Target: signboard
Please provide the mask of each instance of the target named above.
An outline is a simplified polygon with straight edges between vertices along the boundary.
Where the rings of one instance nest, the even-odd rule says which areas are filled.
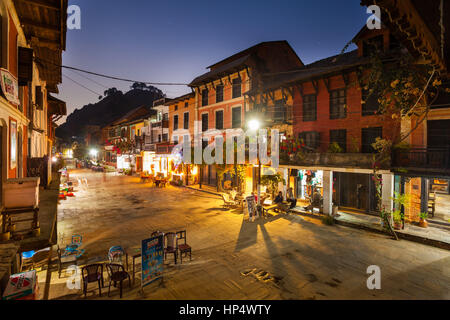
[[[17,80],[8,70],[0,68],[0,82],[1,88],[7,100],[14,104],[19,105],[20,104],[19,97],[19,91],[18,82]]]
[[[255,198],[252,194],[251,196],[246,197],[247,210],[248,210],[249,219],[253,218],[257,216],[257,211]]]
[[[142,288],[148,285],[154,281],[162,277],[163,267],[163,257],[164,253],[163,242],[163,235],[161,235],[142,241],[142,246],[141,250],[142,254],[142,259],[141,286]]]
[[[7,287],[3,295],[3,300],[36,300],[37,296],[37,290],[38,290],[36,278],[36,271],[32,270],[27,272],[14,275],[10,277]]]

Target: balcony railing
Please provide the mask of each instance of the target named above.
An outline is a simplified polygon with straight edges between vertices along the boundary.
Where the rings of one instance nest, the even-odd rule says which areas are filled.
[[[167,120],[163,120],[161,121],[155,122],[151,124],[151,127],[154,128],[169,128],[169,121]]]
[[[289,156],[282,152],[280,155],[280,165],[290,165],[308,167],[335,167],[348,168],[371,169],[373,168],[373,154],[363,153],[341,153],[309,152],[292,154]],[[389,169],[384,166],[380,169]]]
[[[288,123],[292,122],[293,118],[293,107],[289,105],[284,104],[280,105],[271,106],[259,105],[255,105],[249,113],[253,113],[258,115],[258,118],[264,119],[268,122],[273,124]]]
[[[175,146],[176,145],[170,144],[157,144],[156,147],[156,154],[170,154]]]
[[[450,147],[448,148],[414,148],[407,150],[399,150],[394,152],[393,155],[392,167],[397,169],[404,168],[410,171],[435,172],[450,173]]]

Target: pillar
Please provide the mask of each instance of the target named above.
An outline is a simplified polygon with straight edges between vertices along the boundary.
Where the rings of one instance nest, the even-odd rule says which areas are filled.
[[[332,212],[333,204],[333,172],[331,171],[323,171],[323,213],[327,215],[332,215],[333,211]]]
[[[393,201],[392,199],[394,195],[394,174],[389,173],[387,174],[382,174],[382,207],[384,207],[386,211],[392,212],[393,210]]]
[[[284,170],[283,168],[283,177],[286,183],[285,185],[282,185],[282,188],[284,200],[286,200],[287,195],[287,191],[289,180],[289,169],[285,168]]]

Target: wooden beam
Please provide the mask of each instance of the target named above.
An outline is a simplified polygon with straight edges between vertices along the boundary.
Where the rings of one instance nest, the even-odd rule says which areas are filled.
[[[319,92],[319,85],[317,80],[312,80],[312,84],[315,90],[316,96]]]
[[[330,79],[328,78],[323,78],[324,83],[327,89],[328,93],[330,93]]]
[[[245,66],[246,72],[247,70],[247,75],[250,80],[251,77],[250,72],[248,66]]]
[[[296,83],[296,86],[299,92],[301,97],[302,97],[302,101],[304,97],[303,89],[303,85],[302,83],[298,83],[297,85]]]
[[[232,86],[232,82],[230,74],[228,74],[228,77],[227,77],[230,85]]]
[[[61,32],[59,26],[49,25],[42,23],[37,22],[33,20],[25,18],[22,18],[21,21],[22,26],[28,26],[37,28],[49,31],[55,32],[59,34]]]
[[[343,81],[344,79],[345,87],[347,88],[349,84],[349,74],[347,73],[342,73]]]
[[[286,103],[288,99],[288,95],[286,94],[285,93],[285,89],[283,86],[281,89],[282,94],[282,98],[284,102],[285,103]],[[289,94],[289,91],[288,92]]]
[[[49,9],[54,10],[60,10],[60,7],[58,6],[47,2],[49,1],[39,0],[18,0],[21,2],[25,4],[33,5]]]
[[[357,81],[358,81],[360,87],[363,88],[364,84],[363,83],[363,74],[362,70],[358,69],[356,72],[357,77]]]
[[[292,98],[294,98],[294,92],[292,87],[290,86],[286,87],[283,87],[283,91],[285,89],[288,91]]]
[[[57,40],[52,40],[44,38],[38,37],[34,37],[28,38],[28,40],[32,47],[45,47],[54,50],[61,50],[61,46],[59,41]]]

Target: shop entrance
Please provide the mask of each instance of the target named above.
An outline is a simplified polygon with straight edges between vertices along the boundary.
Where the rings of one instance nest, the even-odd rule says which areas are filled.
[[[429,187],[428,198],[427,204],[428,206],[429,219],[434,221],[448,223],[450,220],[450,180],[446,179],[432,178],[433,179],[428,179],[427,183]]]
[[[217,186],[217,174],[216,169],[214,165],[206,165],[208,166],[204,166],[203,165],[201,178],[202,184],[212,186]]]
[[[335,172],[334,172],[333,201],[340,207],[355,209],[363,212],[378,215],[376,205],[377,207],[375,192],[375,186],[371,176],[373,175],[367,174]]]
[[[297,198],[301,200],[306,200],[311,199],[315,188],[317,188],[323,197],[323,171],[317,170],[319,171],[307,170],[298,170],[297,178],[297,182],[296,184],[297,188],[296,192],[297,194]]]

